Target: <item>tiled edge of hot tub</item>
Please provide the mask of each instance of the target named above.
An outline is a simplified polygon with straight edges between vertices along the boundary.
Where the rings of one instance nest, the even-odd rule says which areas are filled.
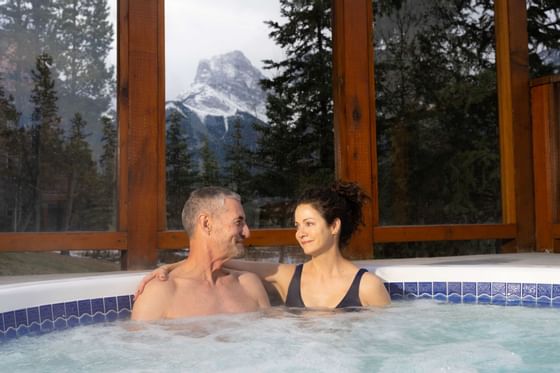
[[[40,334],[56,330],[60,330],[81,325],[110,321],[129,318],[132,307],[132,295],[122,295],[101,298],[87,299],[43,305],[9,311],[3,313],[0,321],[0,338],[13,338],[19,336],[30,334]]]
[[[457,303],[470,303],[493,304],[509,306],[537,306],[560,307],[560,268],[551,267],[519,266],[512,267],[460,265],[446,266],[426,266],[404,265],[406,266],[368,267],[370,271],[374,272],[383,280],[392,300],[433,299],[444,302]]]
[[[32,335],[99,322],[107,322],[129,318],[133,302],[132,295],[138,283],[147,272],[120,272],[111,274],[100,274],[93,276],[67,277],[51,280],[16,282],[0,285],[0,342],[24,335]],[[494,304],[509,306],[560,307],[560,266],[530,266],[464,265],[402,265],[380,266],[373,262],[358,264],[377,274],[383,281],[393,300],[431,299],[442,302]]]
[[[50,280],[32,281],[25,281],[0,285],[0,342],[24,335],[37,335],[56,330],[68,329],[80,325],[87,325],[95,323],[109,322],[130,317],[133,301],[133,293],[140,280],[146,272],[136,273],[119,272],[110,274],[99,274],[90,276],[68,277]]]

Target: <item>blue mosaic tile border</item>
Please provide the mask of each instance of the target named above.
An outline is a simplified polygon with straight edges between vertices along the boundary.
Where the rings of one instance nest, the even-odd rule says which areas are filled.
[[[432,299],[444,302],[455,303],[470,303],[495,304],[509,306],[529,306],[560,307],[560,284],[488,282],[384,282],[392,300],[415,299]],[[81,325],[87,325],[95,323],[108,322],[130,318],[133,302],[133,295],[124,295],[100,298],[88,299],[36,306],[28,308],[0,313],[0,342],[25,335],[37,335],[56,330],[62,330]]]
[[[453,303],[472,303],[495,304],[510,306],[531,306],[560,307],[560,284],[490,282],[384,282],[385,286],[393,300],[426,298]]]
[[[9,339],[25,335],[36,335],[56,330],[61,330],[81,325],[87,325],[95,323],[115,321],[121,319],[126,319],[130,317],[133,301],[133,295],[123,295],[110,297],[72,301],[61,303],[43,305],[0,313],[0,342]]]

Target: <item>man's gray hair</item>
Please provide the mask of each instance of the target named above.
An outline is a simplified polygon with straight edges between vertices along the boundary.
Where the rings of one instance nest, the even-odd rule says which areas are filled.
[[[231,198],[241,202],[241,198],[240,195],[226,188],[214,186],[208,186],[206,187],[202,187],[193,191],[186,202],[182,211],[182,220],[183,226],[188,235],[192,236],[194,232],[197,218],[201,213],[206,212],[212,216],[223,208],[225,203],[225,198]]]

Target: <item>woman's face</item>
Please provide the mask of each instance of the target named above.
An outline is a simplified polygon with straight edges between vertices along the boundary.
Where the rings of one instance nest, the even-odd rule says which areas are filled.
[[[338,228],[338,219],[332,225],[328,225],[326,221],[315,208],[308,204],[301,204],[296,207],[294,216],[296,231],[296,238],[306,255],[315,256],[320,254],[326,251],[332,247],[336,247]]]

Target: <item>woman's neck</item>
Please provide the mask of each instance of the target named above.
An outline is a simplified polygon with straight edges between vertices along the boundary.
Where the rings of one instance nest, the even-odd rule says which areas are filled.
[[[311,265],[313,272],[320,276],[330,277],[339,275],[346,261],[342,256],[338,247],[334,247],[316,256],[313,256],[308,264]]]

